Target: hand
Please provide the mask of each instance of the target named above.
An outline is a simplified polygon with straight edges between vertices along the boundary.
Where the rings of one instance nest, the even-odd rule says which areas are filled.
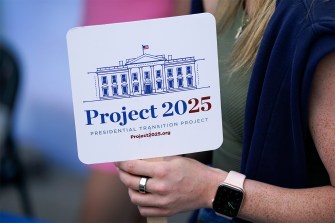
[[[173,157],[166,157],[159,161],[138,160],[121,162],[117,163],[119,170],[119,175],[121,180],[129,189],[128,191],[132,202],[138,206],[140,213],[144,216],[170,216],[177,213],[191,210],[203,207],[211,207],[211,203],[219,184],[225,179],[226,173],[221,170],[212,168],[202,164],[192,159],[177,156]],[[138,193],[140,179],[143,175],[149,177],[146,186],[147,194]]]

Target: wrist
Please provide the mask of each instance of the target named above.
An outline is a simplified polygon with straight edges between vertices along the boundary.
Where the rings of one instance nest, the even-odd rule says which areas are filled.
[[[213,208],[217,215],[219,215],[229,219],[232,219],[238,216],[240,210],[243,202],[244,194],[244,183],[246,176],[242,174],[235,171],[230,171],[223,182],[219,186],[216,193],[215,197],[213,201]]]
[[[205,198],[205,202],[206,208],[212,208],[212,203],[214,198],[217,191],[218,186],[226,179],[228,173],[227,172],[220,169],[215,168],[211,168],[211,176],[209,180],[209,184],[207,192]]]

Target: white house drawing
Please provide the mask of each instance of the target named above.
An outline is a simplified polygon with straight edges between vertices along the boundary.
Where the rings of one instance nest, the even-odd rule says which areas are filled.
[[[197,73],[195,67],[197,60],[193,57],[195,56],[173,59],[171,54],[166,59],[165,55],[156,55],[146,54],[143,50],[143,54],[135,58],[126,59],[126,61],[119,61],[119,65],[116,66],[102,67],[97,68],[95,72],[88,72],[97,74],[97,89],[100,100],[118,99],[156,94],[172,93],[180,91],[193,90],[197,88]],[[146,50],[147,45],[141,47]]]

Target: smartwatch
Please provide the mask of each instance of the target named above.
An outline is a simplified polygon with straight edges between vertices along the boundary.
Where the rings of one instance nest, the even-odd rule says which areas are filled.
[[[238,214],[243,200],[244,192],[243,186],[246,176],[234,171],[230,171],[227,176],[224,182],[220,184],[217,190],[215,197],[212,202],[213,208],[216,213],[217,214],[226,218],[231,219],[237,216]]]

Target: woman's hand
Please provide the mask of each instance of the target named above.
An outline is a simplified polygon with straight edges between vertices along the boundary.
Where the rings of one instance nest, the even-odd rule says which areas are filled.
[[[226,175],[224,171],[206,166],[192,159],[176,156],[174,157],[166,157],[158,161],[138,160],[121,162],[117,163],[119,170],[119,175],[121,180],[129,189],[129,194],[132,202],[138,206],[141,214],[144,216],[170,216],[177,213],[191,210],[202,207],[211,207],[211,203],[219,184],[225,179]],[[146,186],[147,194],[139,193],[139,182],[143,175],[149,177]]]

